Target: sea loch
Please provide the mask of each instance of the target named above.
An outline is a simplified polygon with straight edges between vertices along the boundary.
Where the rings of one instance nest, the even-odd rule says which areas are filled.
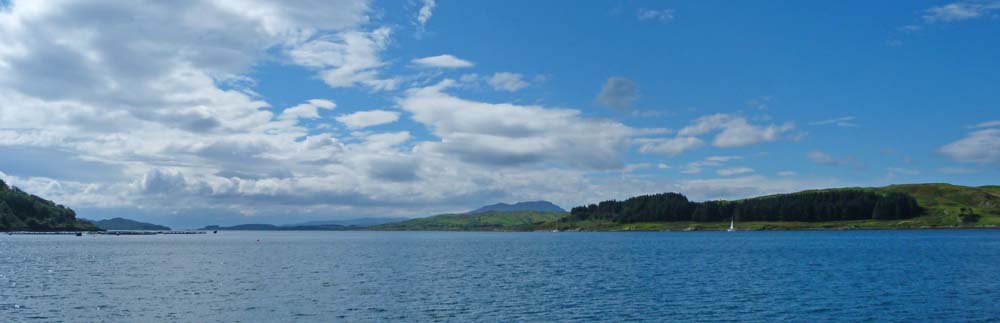
[[[778,321],[882,321],[995,322],[1000,320],[1000,270],[1000,232],[993,230],[919,230],[907,231],[671,232],[621,233],[362,232],[235,232],[190,236],[0,236],[0,316],[5,322],[162,321],[230,322],[286,321],[309,322],[354,321],[408,322],[421,321],[485,322],[654,321],[769,322]]]

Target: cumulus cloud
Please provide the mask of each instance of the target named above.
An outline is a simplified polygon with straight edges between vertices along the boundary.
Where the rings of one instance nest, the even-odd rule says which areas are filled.
[[[294,63],[319,70],[321,79],[329,86],[334,88],[349,87],[359,83],[377,90],[392,90],[397,86],[398,80],[381,78],[378,71],[384,64],[379,57],[379,53],[386,47],[393,29],[386,27],[382,27],[371,31],[351,31],[322,36],[296,46],[289,51],[289,55]]]
[[[320,128],[312,128],[299,120],[324,118],[320,111],[336,107],[332,101],[316,99],[272,113],[270,104],[248,88],[254,81],[243,76],[265,52],[278,54],[272,58],[314,69],[328,85],[339,88],[359,84],[375,88],[390,88],[393,82],[378,75],[383,62],[377,57],[388,41],[389,28],[367,29],[368,6],[364,1],[331,1],[292,3],[250,0],[239,2],[168,2],[155,4],[96,1],[59,3],[14,2],[0,16],[0,102],[0,146],[32,147],[39,151],[56,151],[107,168],[120,169],[120,175],[95,178],[64,177],[54,172],[34,176],[31,169],[19,170],[25,177],[11,176],[12,180],[76,208],[105,207],[175,210],[198,207],[243,213],[281,212],[282,205],[293,204],[301,211],[371,204],[377,197],[389,205],[451,198],[391,184],[419,178],[401,171],[401,162],[421,159],[399,143],[410,140],[408,134],[370,134],[364,140],[347,143]],[[474,194],[475,187],[452,183],[463,194]],[[360,126],[379,118],[360,117],[350,123]]]
[[[335,119],[353,129],[358,129],[395,122],[399,119],[399,112],[380,110],[372,110],[370,111],[360,111],[353,113],[339,116]]]
[[[611,77],[605,82],[596,99],[599,104],[610,107],[622,109],[631,107],[632,103],[638,99],[638,92],[636,84],[632,81],[623,77]]]
[[[428,126],[441,141],[424,143],[416,148],[454,156],[468,162],[493,165],[519,165],[533,163],[552,162],[598,169],[617,168],[623,165],[620,159],[622,152],[629,147],[628,140],[635,130],[616,122],[582,118],[578,110],[550,108],[532,105],[527,106],[503,103],[486,103],[462,99],[442,92],[455,84],[450,79],[436,85],[408,90],[406,94],[398,103],[401,108],[413,114],[413,119]]]
[[[922,18],[926,23],[945,22],[956,22],[974,19],[982,17],[993,11],[1000,10],[1000,2],[996,1],[989,1],[985,2],[975,1],[963,1],[961,2],[956,2],[930,8],[924,11]]]
[[[449,68],[461,68],[473,66],[473,63],[448,54],[441,55],[419,58],[412,60],[413,63],[422,66],[426,67]]]
[[[994,164],[1000,162],[1000,129],[985,129],[974,131],[963,138],[945,145],[938,149],[939,153],[954,160],[961,162],[983,164]]]
[[[707,134],[719,130],[713,141],[714,146],[724,148],[738,147],[779,140],[780,135],[795,128],[794,124],[789,122],[779,125],[760,126],[751,124],[744,117],[727,114],[716,114],[700,117],[677,133],[681,136],[694,136]]]
[[[331,110],[335,108],[336,104],[328,100],[318,99],[313,99],[306,102],[284,110],[279,117],[281,119],[312,119],[319,118],[319,109]]]
[[[530,84],[523,80],[521,74],[505,72],[494,73],[496,74],[489,78],[488,83],[496,90],[501,90],[509,92],[515,92],[528,86]]]

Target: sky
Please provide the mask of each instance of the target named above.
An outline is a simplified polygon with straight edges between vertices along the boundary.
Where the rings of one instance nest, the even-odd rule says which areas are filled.
[[[816,188],[938,182],[971,185],[999,184],[1000,172],[1000,39],[1000,1],[584,1],[281,1],[247,0],[191,1],[0,1],[0,180],[74,208],[81,218],[101,219],[119,216],[182,227],[245,223],[284,223],[380,216],[414,217],[463,211],[498,202],[548,200],[565,208],[648,193],[679,191],[694,200],[730,199]]]

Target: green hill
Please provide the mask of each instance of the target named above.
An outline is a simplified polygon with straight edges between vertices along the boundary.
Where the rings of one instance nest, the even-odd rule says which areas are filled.
[[[540,225],[557,221],[568,214],[561,212],[515,211],[490,211],[481,213],[469,214],[445,214],[416,219],[395,223],[384,224],[370,227],[371,230],[426,231],[507,231],[532,230]]]
[[[939,183],[930,184],[913,184],[893,185],[878,189],[882,190],[903,193],[914,197],[920,206],[925,209],[925,213],[918,219],[931,225],[1000,225],[1000,186],[991,186],[973,187]],[[970,222],[962,223],[961,218],[963,214],[969,214],[970,210],[976,220]]]
[[[34,195],[29,194],[15,187],[9,186],[0,179],[0,231],[88,231],[99,230],[93,224],[77,219],[75,212],[71,209]]]

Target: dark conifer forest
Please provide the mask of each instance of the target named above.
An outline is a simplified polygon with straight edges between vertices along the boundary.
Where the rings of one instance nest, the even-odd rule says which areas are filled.
[[[623,223],[684,221],[707,222],[725,221],[732,219],[739,221],[790,221],[813,222],[876,219],[882,220],[911,218],[920,214],[921,210],[914,198],[906,194],[893,192],[878,192],[861,189],[838,189],[834,190],[807,191],[798,193],[773,195],[743,200],[691,202],[684,195],[676,193],[663,193],[633,197],[623,201],[611,200],[573,208],[569,217],[565,221],[595,220]]]

